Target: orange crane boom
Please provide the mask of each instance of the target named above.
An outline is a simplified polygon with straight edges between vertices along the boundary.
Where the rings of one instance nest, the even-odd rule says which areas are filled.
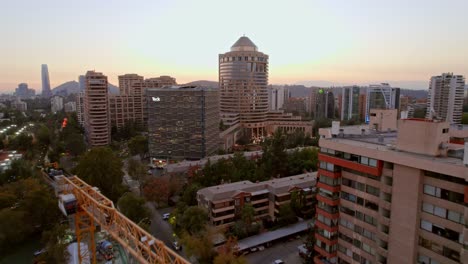
[[[91,186],[76,176],[69,177],[59,176],[56,179],[58,196],[62,195],[73,194],[76,199],[75,225],[78,245],[80,248],[80,243],[84,238],[85,232],[90,236],[91,260],[94,264],[96,261],[96,252],[94,238],[94,223],[100,224],[102,230],[105,230],[133,256],[139,263],[161,263],[188,264],[189,262],[169,248],[161,241],[156,239],[149,233],[136,224],[121,213],[115,208],[112,201],[99,192],[97,188]],[[82,257],[80,253],[80,262],[82,261]],[[79,248],[78,252],[81,252]]]

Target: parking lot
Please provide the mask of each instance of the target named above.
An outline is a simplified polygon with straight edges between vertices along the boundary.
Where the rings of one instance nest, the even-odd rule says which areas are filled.
[[[302,263],[302,259],[299,256],[297,247],[304,243],[304,238],[302,237],[291,241],[281,242],[277,242],[270,247],[266,248],[262,251],[257,251],[249,254],[245,256],[248,263],[253,264],[270,264],[279,259],[283,260],[285,264],[298,264]]]

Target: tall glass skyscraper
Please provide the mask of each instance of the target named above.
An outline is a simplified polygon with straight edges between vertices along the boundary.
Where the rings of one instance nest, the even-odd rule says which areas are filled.
[[[48,98],[52,96],[52,94],[50,84],[50,80],[49,76],[48,67],[46,64],[42,64],[41,68],[42,86],[42,96]]]

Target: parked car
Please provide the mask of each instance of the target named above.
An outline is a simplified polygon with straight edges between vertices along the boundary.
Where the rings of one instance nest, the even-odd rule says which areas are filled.
[[[262,251],[266,248],[263,246],[259,246],[258,249],[260,251]]]
[[[167,213],[163,214],[163,220],[168,220],[170,217],[170,213]]]
[[[273,264],[284,264],[284,261],[280,259],[278,259],[274,261]]]
[[[174,249],[177,250],[177,251],[182,249],[181,245],[176,241],[174,241],[173,244]]]

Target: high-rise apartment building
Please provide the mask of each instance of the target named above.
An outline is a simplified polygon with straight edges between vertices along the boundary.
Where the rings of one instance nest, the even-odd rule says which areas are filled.
[[[148,115],[148,136],[150,155],[153,158],[174,159],[179,160],[188,159],[192,160],[197,159],[201,159],[214,153],[220,148],[219,125],[220,116],[219,113],[219,95],[216,89],[205,88],[196,86],[168,86],[161,88],[148,88],[146,91]]]
[[[268,94],[269,110],[276,111],[282,109],[284,104],[288,99],[286,92],[287,93],[288,92],[283,86],[277,87],[270,85],[268,88]]]
[[[334,95],[332,91],[331,90],[319,88],[320,89],[316,89],[315,99],[316,105],[315,103],[314,118],[317,119],[323,119],[330,118],[330,119],[334,118],[335,114],[335,104]]]
[[[77,112],[76,102],[72,101],[65,103],[64,106],[64,111],[67,113],[73,112]]]
[[[19,98],[15,98],[17,99],[11,102],[11,106],[12,108],[21,112],[26,112],[27,110],[27,103],[23,101],[22,102]]]
[[[307,105],[308,99],[307,97],[303,98],[295,97],[291,97],[283,104],[283,108],[284,112],[288,113],[292,113],[295,115],[300,116],[304,116],[307,112]]]
[[[339,102],[339,106],[340,116],[341,120],[357,120],[355,121],[361,120],[359,114],[360,92],[360,86],[347,86],[342,88],[342,93]]]
[[[468,206],[468,146],[449,144],[449,123],[435,120],[417,119],[400,119],[398,123],[398,132],[376,133],[361,126],[321,129],[318,178],[317,212],[316,227],[315,263],[445,263],[449,264],[468,263]]]
[[[396,88],[392,87],[387,83],[382,83],[377,85],[371,85],[367,88],[366,103],[366,113],[365,111],[366,123],[369,119],[369,115],[370,109],[399,109],[400,88]]]
[[[33,89],[29,89],[27,83],[21,83],[17,86],[19,87],[15,89],[15,96],[21,99],[27,99],[35,96],[35,90]]]
[[[50,84],[50,80],[49,76],[48,67],[46,64],[42,64],[41,69],[42,88],[42,96],[46,98],[48,98],[52,96],[51,88]]]
[[[50,100],[51,104],[51,111],[52,113],[56,113],[63,110],[63,97],[59,96],[55,95],[57,96],[53,96]]]
[[[84,90],[77,94],[76,101],[76,107],[78,123],[83,127],[84,127],[84,98],[85,92]],[[84,84],[86,83],[85,81]]]
[[[111,131],[109,113],[108,90],[108,82],[107,77],[101,73],[93,71],[88,71],[85,76],[85,90],[83,104],[84,102],[84,121],[85,133],[88,143],[91,147],[98,146],[105,146],[110,143]]]
[[[238,113],[240,117],[240,125],[245,129],[254,137],[266,135],[266,123],[267,113],[269,109],[268,96],[268,55],[258,51],[257,46],[248,38],[243,36],[232,46],[230,51],[219,55],[219,78],[220,100],[220,109],[221,113]]]
[[[79,91],[81,92],[85,90],[86,84],[85,86],[86,82],[86,79],[84,75],[80,75],[78,78],[79,87]]]
[[[176,79],[170,76],[162,76],[158,77],[145,79],[145,87],[150,88],[157,88],[161,87],[166,86],[176,85]]]
[[[434,118],[446,121],[455,124],[460,124],[463,111],[463,99],[465,82],[465,78],[461,75],[455,75],[452,73],[444,73],[439,76],[433,76],[430,81],[428,97],[427,98],[427,107],[426,118]]]

